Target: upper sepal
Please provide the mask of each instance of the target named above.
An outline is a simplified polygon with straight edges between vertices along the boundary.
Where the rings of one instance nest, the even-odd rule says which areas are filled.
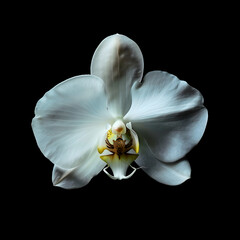
[[[131,95],[130,91],[131,87],[135,81],[141,81],[142,78],[144,65],[143,58],[141,51],[137,44],[129,38],[123,35],[119,34],[115,34],[108,37],[103,40],[97,48],[93,56],[91,64],[91,74],[95,75],[99,77],[104,80],[105,86],[105,91],[107,96],[109,109],[114,117],[122,117],[126,114],[129,109],[131,105]]]

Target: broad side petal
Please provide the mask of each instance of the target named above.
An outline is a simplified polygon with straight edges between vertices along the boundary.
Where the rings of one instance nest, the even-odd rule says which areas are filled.
[[[46,93],[38,102],[35,109],[35,116],[32,121],[32,127],[38,146],[44,155],[55,164],[62,168],[68,169],[73,168],[79,165],[82,156],[89,151],[92,147],[97,145],[97,142],[101,135],[105,133],[105,126],[108,120],[108,113],[106,109],[106,99],[104,93],[103,81],[99,77],[88,75],[83,75],[71,78],[59,84]]]
[[[143,136],[147,140],[148,144],[155,156],[165,162],[173,162],[185,156],[188,151],[199,142],[204,132],[207,123],[208,115],[207,109],[203,105],[203,98],[199,91],[193,88],[184,81],[180,81],[177,77],[166,72],[155,71],[149,73],[145,76],[141,85],[134,84],[132,88],[132,105],[129,111],[124,118],[125,121],[131,121],[134,129],[138,134]]]
[[[141,142],[139,157],[136,160],[136,162],[142,169],[145,172],[151,177],[157,181],[164,184],[175,186],[173,185],[178,185],[184,182],[188,179],[190,178],[191,172],[191,168],[189,163],[187,160],[183,160],[173,163],[164,163],[155,157],[151,152],[144,141]]]
[[[85,158],[80,165],[74,168],[68,169],[64,169],[54,165],[52,176],[52,179],[53,185],[59,187],[67,189],[81,188],[82,187],[89,183],[89,181],[103,169],[106,164],[101,160],[97,151],[97,150],[96,146],[91,153],[83,157]]]
[[[91,66],[91,74],[98,76],[105,81],[105,90],[107,95],[109,108],[112,113],[114,117],[123,117],[129,109],[131,105],[131,96],[130,91],[131,87],[135,81],[141,81],[143,73],[143,57],[141,51],[135,42],[123,35],[117,34],[108,37],[103,40],[98,47],[95,52],[92,59]]]

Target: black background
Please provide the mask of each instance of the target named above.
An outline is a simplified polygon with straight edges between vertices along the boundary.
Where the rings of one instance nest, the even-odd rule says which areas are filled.
[[[216,100],[214,96],[216,81],[215,75],[219,67],[215,65],[217,59],[221,54],[218,50],[217,40],[220,36],[223,23],[215,8],[208,6],[191,6],[187,9],[183,6],[165,6],[161,5],[141,6],[141,11],[138,7],[120,4],[111,8],[100,6],[89,7],[83,6],[32,6],[13,23],[14,31],[13,36],[19,40],[12,45],[16,52],[14,59],[16,66],[16,84],[18,92],[21,87],[20,95],[16,99],[13,108],[21,111],[21,118],[17,127],[22,130],[14,139],[22,144],[17,146],[18,157],[15,161],[15,169],[19,175],[15,176],[14,181],[8,189],[13,195],[17,220],[25,216],[27,227],[20,229],[25,233],[30,225],[39,234],[45,233],[47,227],[59,233],[71,233],[82,234],[87,232],[91,237],[98,233],[102,236],[118,237],[126,237],[133,233],[148,234],[161,237],[161,233],[165,232],[172,236],[175,232],[181,236],[205,236],[210,229],[214,235],[215,229],[212,223],[223,215],[223,208],[219,206],[219,200],[223,197],[226,187],[217,169],[220,159],[215,155],[219,148],[215,144],[217,136],[216,123]],[[173,187],[161,184],[152,179],[140,169],[130,180],[114,181],[102,173],[92,179],[88,185],[80,189],[72,190],[66,190],[52,186],[51,177],[53,164],[44,157],[38,148],[31,129],[31,121],[34,116],[35,105],[45,92],[60,82],[72,76],[90,73],[90,62],[95,49],[104,38],[115,33],[124,34],[136,42],[142,51],[144,58],[144,74],[153,70],[163,70],[171,73],[186,81],[201,92],[205,100],[205,105],[209,111],[209,119],[205,133],[200,142],[186,157],[190,162],[192,169],[192,177],[181,185]],[[43,219],[40,225],[36,223],[39,219]],[[113,235],[108,232],[114,230]],[[195,231],[190,234],[190,229]]]

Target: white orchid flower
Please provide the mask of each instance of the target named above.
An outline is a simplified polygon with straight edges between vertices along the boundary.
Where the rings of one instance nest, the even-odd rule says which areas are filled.
[[[124,35],[115,34],[106,38],[100,43],[93,56],[91,64],[91,75],[82,75],[73,77],[62,82],[51,89],[37,103],[32,124],[33,131],[38,145],[43,154],[54,164],[52,179],[54,185],[67,189],[83,187],[96,175],[103,169],[106,174],[113,179],[126,179],[134,175],[137,168],[131,165],[134,162],[151,177],[161,183],[169,185],[177,185],[182,183],[190,177],[191,169],[188,161],[182,158],[200,141],[206,127],[208,116],[207,110],[203,104],[203,98],[200,92],[175,76],[164,71],[153,71],[146,74],[142,80],[144,63],[142,54],[136,43]],[[130,165],[132,172],[127,175],[127,170]]]

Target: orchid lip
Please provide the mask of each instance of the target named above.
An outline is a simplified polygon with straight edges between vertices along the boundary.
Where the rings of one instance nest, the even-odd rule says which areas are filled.
[[[115,179],[127,179],[131,177],[136,172],[136,168],[135,168],[130,164],[136,160],[139,155],[137,154],[139,149],[139,143],[137,135],[131,128],[131,124],[125,125],[122,120],[116,120],[105,136],[105,140],[100,147],[98,145],[98,150],[100,154],[105,150],[108,150],[111,154],[106,155],[102,155],[99,157],[109,165],[105,168],[103,170],[110,178]],[[129,166],[133,169],[133,172],[128,175],[126,175],[127,170]],[[114,174],[112,175],[106,170],[110,167]],[[132,150],[134,153],[129,154]]]

